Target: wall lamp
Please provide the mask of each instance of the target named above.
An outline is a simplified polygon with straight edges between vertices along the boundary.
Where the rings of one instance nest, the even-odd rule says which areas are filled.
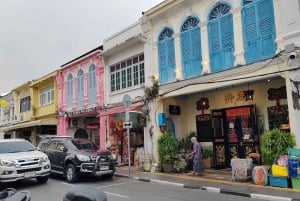
[[[248,85],[248,90],[242,92],[244,92],[245,99],[246,101],[253,100],[254,90],[249,90],[249,82]]]

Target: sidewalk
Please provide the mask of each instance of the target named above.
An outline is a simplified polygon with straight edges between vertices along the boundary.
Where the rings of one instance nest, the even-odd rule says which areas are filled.
[[[124,177],[146,182],[160,183],[165,184],[177,186],[185,188],[204,190],[211,192],[219,193],[228,194],[259,199],[265,200],[280,201],[300,201],[300,189],[284,188],[268,186],[260,186],[253,183],[253,181],[245,182],[231,182],[231,170],[223,170],[205,169],[205,176],[191,176],[186,173],[182,173],[178,174],[174,173],[156,173],[138,171],[133,167],[130,168],[130,176],[128,166],[122,166],[117,168],[116,177]]]

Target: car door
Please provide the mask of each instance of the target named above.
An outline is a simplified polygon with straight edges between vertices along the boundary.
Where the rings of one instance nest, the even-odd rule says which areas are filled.
[[[47,154],[51,164],[51,171],[58,171],[56,162],[55,158],[55,154],[57,145],[58,142],[54,140],[51,140],[48,144],[48,145],[45,150],[46,155]]]
[[[57,144],[55,155],[55,158],[57,169],[59,169],[59,171],[64,172],[65,166],[64,168],[65,159],[67,155],[67,149],[66,142],[62,141],[59,141]]]

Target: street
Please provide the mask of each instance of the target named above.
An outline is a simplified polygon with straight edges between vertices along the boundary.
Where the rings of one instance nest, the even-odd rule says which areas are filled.
[[[51,177],[46,184],[40,185],[34,180],[30,180],[7,185],[7,187],[13,187],[17,189],[17,191],[27,190],[31,192],[31,201],[61,201],[66,192],[74,186],[77,185],[89,185],[97,187],[104,192],[107,196],[108,201],[122,201],[126,200],[135,201],[151,201],[155,200],[166,201],[182,200],[187,201],[194,201],[198,200],[205,201],[212,201],[216,200],[223,201],[235,201],[233,200],[244,201],[251,200],[255,201],[255,199],[231,195],[208,192],[197,189],[190,189],[164,184],[158,184],[133,180],[131,179],[115,177],[111,180],[102,180],[101,178],[91,179],[90,178],[74,184],[67,183],[61,177]]]

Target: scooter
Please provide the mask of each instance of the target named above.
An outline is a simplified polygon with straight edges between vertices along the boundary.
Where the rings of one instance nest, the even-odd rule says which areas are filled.
[[[0,201],[30,201],[31,199],[31,195],[29,191],[23,191],[17,192],[17,190],[13,188],[7,188],[1,191],[0,192]]]

